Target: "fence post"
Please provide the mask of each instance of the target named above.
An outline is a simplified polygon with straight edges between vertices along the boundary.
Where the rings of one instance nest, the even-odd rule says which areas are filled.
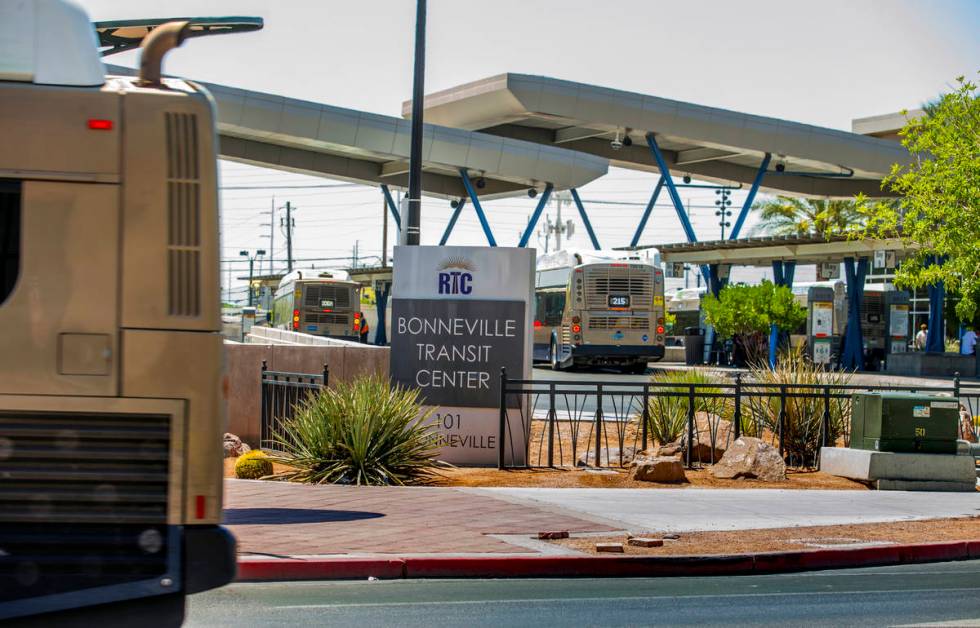
[[[646,451],[648,444],[648,424],[650,419],[649,412],[649,384],[644,384],[643,389],[642,433],[642,450]]]
[[[603,401],[603,385],[597,382],[597,393],[596,397],[597,405],[595,417],[596,440],[595,463],[596,468],[601,467],[601,455],[603,411],[602,407]]]
[[[327,388],[329,381],[329,369],[328,364],[324,363],[322,371],[322,388]]]
[[[960,374],[958,371],[954,373],[954,389],[953,393],[954,397],[958,400],[960,396]]]
[[[735,407],[733,419],[734,441],[741,437],[741,411],[742,379],[742,372],[737,372],[735,380],[735,387],[734,398]]]
[[[554,467],[553,459],[554,431],[556,418],[555,399],[555,384],[552,382],[549,386],[549,405],[548,428],[548,467]]]
[[[260,404],[261,408],[260,413],[260,435],[259,448],[261,449],[268,439],[269,423],[268,395],[265,380],[266,373],[268,369],[266,360],[262,360],[261,364],[260,387]]]
[[[500,374],[500,412],[498,438],[498,470],[503,470],[505,466],[504,442],[507,417],[506,402],[506,385],[507,379],[505,367],[501,367]]]
[[[695,388],[693,384],[689,384],[688,399],[689,404],[688,413],[687,444],[687,458],[688,468],[693,469],[693,445],[694,431],[695,409]]]
[[[828,445],[828,441],[831,417],[830,414],[830,387],[825,385],[823,392],[824,409],[823,416],[823,423],[822,430],[823,428],[822,447],[826,447]]]
[[[780,407],[778,420],[779,442],[779,452],[780,456],[784,456],[784,441],[785,423],[786,411],[785,407],[786,403],[786,389],[785,385],[780,385]]]

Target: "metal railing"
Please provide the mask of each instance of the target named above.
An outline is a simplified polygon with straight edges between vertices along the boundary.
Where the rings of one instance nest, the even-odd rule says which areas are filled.
[[[716,383],[587,381],[510,379],[502,368],[501,378],[498,468],[506,468],[505,459],[525,461],[525,467],[627,466],[636,452],[647,450],[654,440],[652,432],[682,437],[681,448],[688,468],[715,463],[725,448],[742,435],[758,437],[777,448],[790,467],[817,468],[821,446],[848,446],[850,433],[851,395],[857,392],[904,392],[948,395],[956,399],[972,418],[980,414],[980,384],[962,385],[958,375],[950,385],[870,385],[755,382],[736,374],[731,381]],[[967,429],[961,422],[961,437],[976,441],[977,431],[975,419]],[[515,409],[514,396],[522,402]]]
[[[284,435],[282,424],[294,416],[296,407],[301,404],[310,396],[328,385],[329,379],[329,367],[325,363],[321,374],[312,374],[272,371],[268,370],[266,361],[263,359],[261,371],[261,415],[260,448],[270,450],[276,450]]]

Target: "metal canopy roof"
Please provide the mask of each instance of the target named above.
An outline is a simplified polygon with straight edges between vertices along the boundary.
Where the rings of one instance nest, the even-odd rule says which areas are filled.
[[[410,122],[403,119],[210,83],[199,82],[213,95],[217,105],[217,123],[220,140],[220,156],[225,159],[278,169],[374,185],[382,184],[407,188],[410,135]],[[466,197],[459,170],[464,168],[473,179],[484,179],[485,185],[477,190],[482,199],[519,194],[532,187],[542,190],[549,182],[556,189],[575,188],[606,174],[608,159],[566,149],[475,132],[425,124],[423,144],[423,190],[425,194],[449,198]],[[107,65],[111,73],[133,75],[133,69]]]
[[[910,248],[899,238],[883,239],[849,239],[845,236],[826,237],[814,236],[785,236],[765,237],[656,245],[664,262],[680,262],[692,264],[727,264],[747,266],[770,266],[773,261],[794,261],[800,264],[813,264],[827,262],[840,262],[849,257],[869,257],[878,250],[894,251],[900,255]]]
[[[569,148],[608,158],[614,166],[659,172],[643,137],[653,132],[674,175],[689,174],[706,180],[751,183],[766,151],[772,154],[772,160],[761,187],[772,192],[814,196],[850,197],[859,192],[881,197],[880,182],[894,164],[908,162],[908,152],[896,142],[843,131],[709,107],[651,96],[538,76],[506,73],[425,96],[425,117],[429,122]],[[617,151],[610,143],[617,135],[631,138]],[[411,101],[403,103],[403,116],[410,117]],[[778,164],[784,165],[786,174],[775,172]]]
[[[139,47],[146,36],[155,28],[163,24],[174,21],[190,21],[187,33],[188,38],[222,34],[231,34],[261,30],[264,24],[262,18],[258,17],[229,16],[224,17],[182,17],[93,22],[100,47],[108,48],[100,53],[105,56],[122,52]]]

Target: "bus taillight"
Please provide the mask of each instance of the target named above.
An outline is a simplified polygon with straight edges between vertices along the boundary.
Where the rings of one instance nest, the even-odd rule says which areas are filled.
[[[361,312],[355,312],[353,316],[353,328],[355,331],[359,331],[361,326]]]
[[[300,326],[300,313],[299,309],[293,309],[293,322],[292,326],[294,330],[298,330]]]
[[[660,325],[658,325],[656,329],[656,331],[658,335],[662,335],[663,334],[665,330],[664,326]]]
[[[578,324],[573,324],[571,327],[572,332],[577,334],[581,332],[581,326]]]
[[[535,320],[533,324],[534,328],[538,328],[542,327],[542,322],[538,320]]]

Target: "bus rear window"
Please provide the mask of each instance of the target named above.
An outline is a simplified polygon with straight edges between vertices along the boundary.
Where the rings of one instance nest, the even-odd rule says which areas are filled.
[[[0,181],[0,305],[11,295],[17,280],[20,268],[21,183],[14,181]]]

